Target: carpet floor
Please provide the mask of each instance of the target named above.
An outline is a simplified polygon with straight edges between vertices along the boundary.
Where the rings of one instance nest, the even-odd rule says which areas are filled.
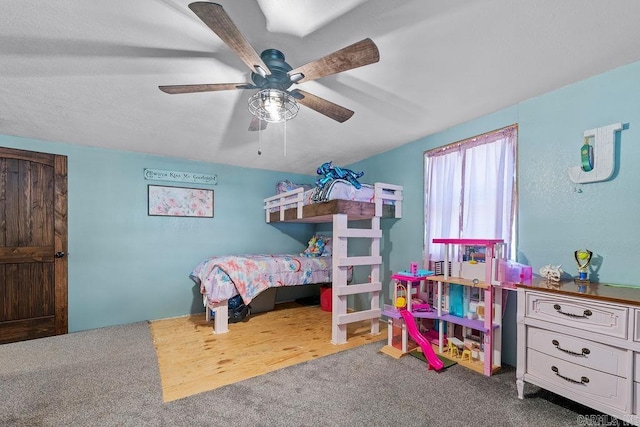
[[[164,403],[156,354],[148,322],[133,324],[87,331],[17,343],[0,345],[0,425],[10,427],[109,426],[215,426],[220,425],[271,426],[471,426],[567,426],[588,425],[593,419],[615,425],[612,418],[530,385],[525,387],[525,400],[517,399],[514,368],[506,367],[493,377],[485,377],[458,364],[440,372],[427,369],[424,362],[414,357],[393,358],[379,352],[385,342],[375,342],[294,365],[212,390]]]

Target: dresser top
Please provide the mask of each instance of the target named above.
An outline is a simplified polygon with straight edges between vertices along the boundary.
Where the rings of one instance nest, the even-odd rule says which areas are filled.
[[[603,301],[627,304],[640,306],[640,287],[607,284],[596,282],[584,282],[563,280],[559,282],[550,281],[536,276],[532,279],[532,284],[521,284],[517,285],[518,289],[529,289],[539,291],[576,297],[580,297]]]

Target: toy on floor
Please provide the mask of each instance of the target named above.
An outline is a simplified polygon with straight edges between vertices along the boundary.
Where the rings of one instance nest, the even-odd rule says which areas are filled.
[[[317,170],[317,174],[323,176],[316,181],[316,187],[322,187],[329,182],[335,179],[344,179],[351,183],[356,189],[360,189],[361,185],[357,179],[364,175],[364,172],[355,172],[349,169],[344,169],[337,166],[332,166],[332,161],[322,164]]]
[[[406,342],[406,337],[407,333],[411,338],[421,349],[430,369],[434,369],[438,371],[444,368],[444,363],[440,360],[431,346],[432,336],[425,336],[420,332],[412,312],[426,312],[431,311],[431,305],[412,295],[412,284],[418,284],[428,276],[433,274],[433,272],[418,269],[418,263],[412,263],[410,267],[410,271],[405,271],[392,275],[393,283],[393,306],[400,317],[390,320],[390,332],[388,346],[388,350],[391,351],[391,347],[396,347],[394,353],[398,353],[397,349],[404,353],[407,353]]]
[[[400,314],[406,325],[407,331],[412,339],[419,345],[429,365],[429,369],[433,369],[438,371],[444,368],[444,364],[442,360],[440,360],[432,348],[428,339],[419,332],[416,322],[412,314],[407,309],[401,309]]]

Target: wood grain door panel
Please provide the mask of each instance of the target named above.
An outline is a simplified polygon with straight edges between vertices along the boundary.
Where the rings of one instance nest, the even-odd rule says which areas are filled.
[[[56,252],[67,254],[67,160],[65,156],[8,149],[0,147],[0,343],[16,341],[64,333],[68,331],[67,308],[67,257],[55,258]]]

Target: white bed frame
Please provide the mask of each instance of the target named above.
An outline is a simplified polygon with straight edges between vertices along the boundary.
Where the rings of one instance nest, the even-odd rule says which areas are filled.
[[[380,221],[383,215],[385,204],[393,203],[393,218],[402,218],[402,186],[383,183],[374,183],[374,203],[364,203],[364,205],[375,205],[371,214],[362,213],[362,209],[348,209],[356,204],[358,208],[363,207],[363,202],[355,202],[343,201],[339,211],[306,217],[303,202],[303,189],[300,188],[264,199],[264,208],[266,215],[266,222],[295,222],[312,223],[333,222],[332,283],[332,344],[342,344],[347,342],[347,324],[371,319],[371,334],[379,334],[379,319],[381,315],[380,294],[382,287],[380,268],[382,262],[380,241],[382,236]],[[214,325],[214,333],[219,334],[228,332],[228,302],[210,303],[204,295],[204,301],[206,308],[206,320],[211,321],[211,312],[215,312]],[[370,256],[349,256],[347,251],[348,238],[370,238]],[[348,268],[352,266],[371,266],[370,282],[357,284],[348,284]],[[367,293],[370,301],[370,308],[364,310],[347,312],[347,299],[349,295],[359,295]],[[371,219],[370,228],[348,228],[349,220]],[[291,219],[284,217],[293,209],[295,213]],[[280,213],[274,221],[272,213],[274,209]]]

